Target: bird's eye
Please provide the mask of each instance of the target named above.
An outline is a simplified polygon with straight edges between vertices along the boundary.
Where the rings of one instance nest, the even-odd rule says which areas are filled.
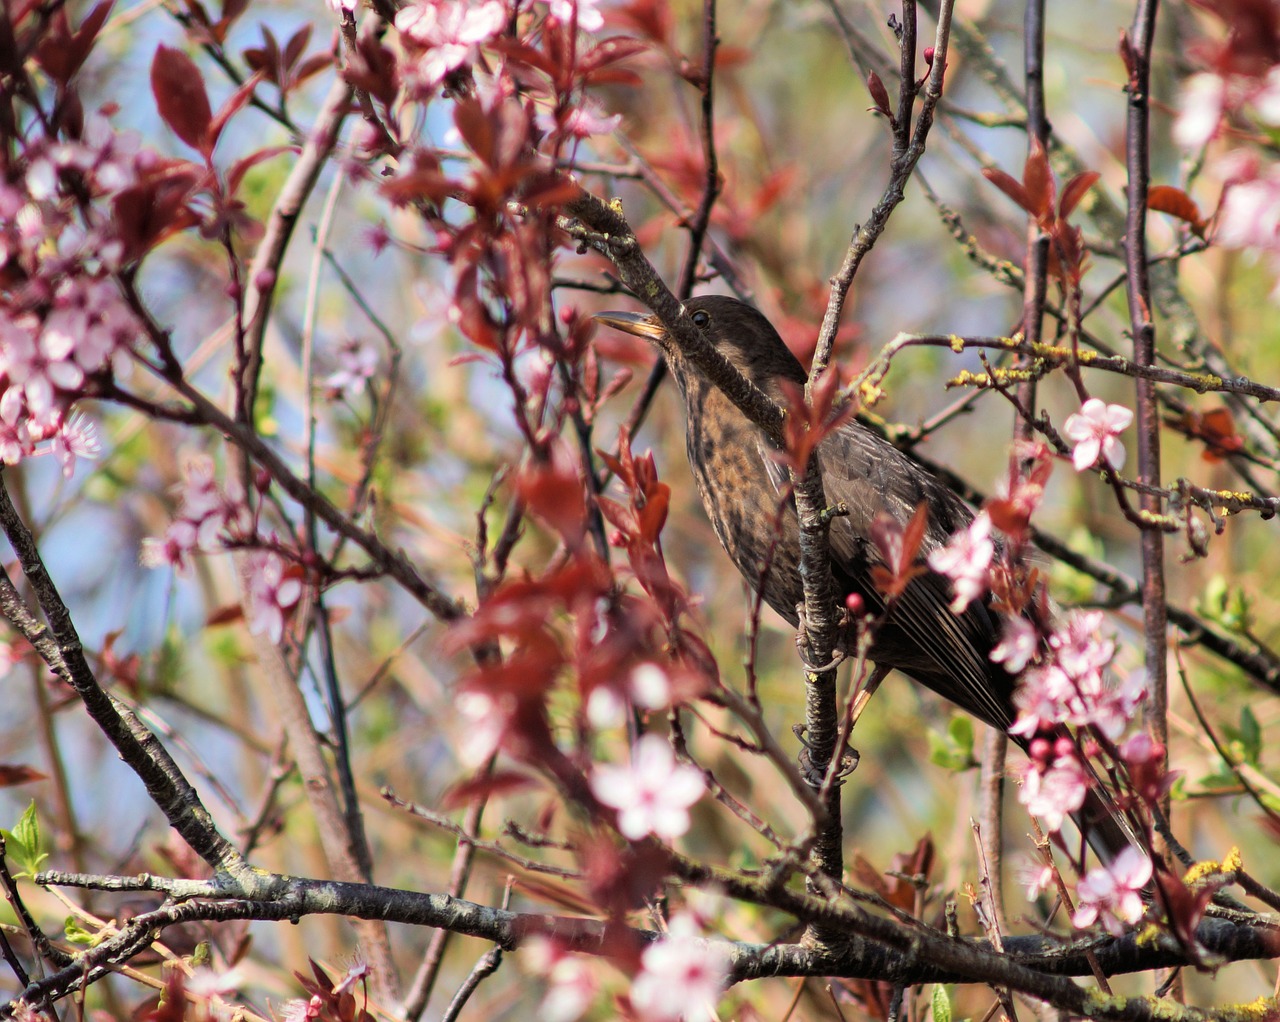
[[[691,317],[693,323],[701,329],[705,329],[710,324],[710,315],[705,311],[700,310],[693,313]]]

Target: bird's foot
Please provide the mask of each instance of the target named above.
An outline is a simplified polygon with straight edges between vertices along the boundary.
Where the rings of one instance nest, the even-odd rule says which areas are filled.
[[[807,785],[816,791],[820,791],[826,782],[829,768],[827,764],[820,765],[815,761],[812,748],[805,738],[805,728],[801,725],[794,725],[793,732],[803,746],[797,758],[800,771]],[[838,786],[856,769],[860,760],[860,755],[856,749],[847,748],[833,777],[833,783]]]

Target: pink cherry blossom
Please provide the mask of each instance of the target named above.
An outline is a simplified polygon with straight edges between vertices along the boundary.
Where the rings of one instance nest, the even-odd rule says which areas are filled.
[[[1256,249],[1273,252],[1280,250],[1280,168],[1271,165],[1252,179],[1228,182],[1223,198],[1214,240],[1224,247],[1238,249]]]
[[[151,568],[170,567],[183,576],[191,571],[191,555],[198,550],[198,534],[196,526],[190,520],[178,519],[169,525],[162,537],[148,537],[143,539],[140,550],[139,560],[143,567]]]
[[[1009,729],[1011,734],[1028,739],[1062,721],[1066,713],[1065,706],[1076,694],[1071,680],[1056,664],[1051,663],[1034,667],[1022,674],[1014,694],[1014,701],[1019,713],[1014,725]]]
[[[1123,743],[1118,750],[1122,760],[1131,765],[1141,765],[1160,759],[1164,754],[1164,747],[1153,739],[1150,734],[1144,731],[1139,731]]]
[[[956,533],[947,545],[930,553],[928,559],[929,566],[935,571],[948,576],[952,580],[953,599],[950,605],[952,611],[957,614],[962,613],[973,600],[979,598],[986,590],[991,561],[994,555],[994,544],[991,538],[991,520],[986,514],[979,514],[967,529]]]
[[[1039,648],[1038,636],[1035,628],[1028,619],[1020,615],[1002,615],[1001,640],[991,651],[990,658],[993,662],[1000,663],[1012,674],[1019,674],[1035,656]]]
[[[48,1022],[50,1017],[21,998],[11,1002],[8,1006],[10,1010],[10,1018],[17,1022]]]
[[[597,8],[601,0],[549,0],[549,10],[553,17],[565,24],[570,24],[576,12],[577,26],[581,31],[595,32],[604,26],[604,16]]]
[[[265,635],[276,645],[282,642],[286,612],[296,605],[302,594],[302,583],[296,578],[286,578],[284,573],[285,565],[283,559],[274,552],[256,551],[247,558],[245,573],[248,590],[247,597],[247,614],[249,630],[253,634]]]
[[[479,45],[495,37],[505,25],[507,16],[504,4],[498,0],[477,3],[472,0],[420,0],[400,10],[395,19],[395,27],[420,54],[413,65],[413,74],[420,86],[429,88],[438,84],[451,72],[474,60]]]
[[[723,949],[699,936],[698,925],[688,913],[681,913],[672,918],[666,935],[647,947],[641,958],[641,971],[634,979],[630,993],[631,1005],[645,1022],[710,1022],[716,1018],[715,1005],[724,992],[728,977],[728,959]]]
[[[77,457],[93,461],[100,455],[101,446],[93,424],[83,412],[76,411],[69,417],[63,420],[51,441],[50,450],[57,458],[61,465],[64,477],[70,478],[73,473]]]
[[[190,566],[190,555],[197,552],[213,552],[224,548],[226,539],[243,539],[252,535],[253,525],[252,516],[242,494],[234,487],[229,487],[225,493],[218,487],[213,460],[204,454],[187,454],[181,462],[184,481],[179,512],[162,537],[143,540],[141,563],[148,567],[171,566],[183,574]]]
[[[1077,890],[1078,906],[1072,918],[1073,924],[1082,929],[1099,921],[1111,935],[1122,936],[1127,928],[1140,921],[1146,909],[1140,893],[1153,876],[1153,866],[1149,857],[1135,848],[1125,847],[1110,866],[1103,866],[1091,870],[1079,884]]]
[[[84,379],[83,369],[73,360],[74,339],[65,335],[41,331],[33,316],[27,315],[13,319],[5,319],[0,325],[0,375],[8,379],[9,400],[23,399],[33,435],[42,438],[51,434],[57,429],[61,416],[61,407],[55,400],[59,390],[69,391],[80,387]]]
[[[1059,831],[1065,819],[1082,805],[1089,786],[1089,779],[1083,767],[1074,755],[1058,755],[1047,769],[1032,759],[1024,765],[1019,800],[1031,814],[1040,817],[1049,831]]]
[[[1209,73],[1195,74],[1184,84],[1180,98],[1178,115],[1173,128],[1173,136],[1176,143],[1185,149],[1196,149],[1210,141],[1217,132],[1225,111],[1227,92],[1226,83],[1221,76]]]
[[[282,1022],[306,1022],[306,1020],[321,1018],[324,1011],[324,1003],[319,995],[314,995],[309,999],[294,998],[284,1004],[281,1016]]]
[[[591,779],[591,790],[602,803],[618,810],[618,829],[627,839],[638,840],[649,835],[670,839],[684,834],[690,826],[689,808],[705,793],[705,781],[701,772],[693,766],[677,762],[667,741],[660,736],[650,734],[640,739],[635,748],[631,766],[596,766]]]
[[[566,111],[558,123],[554,114],[550,111],[539,114],[535,119],[536,124],[545,134],[556,134],[579,139],[612,133],[621,121],[621,115],[605,116],[592,106],[579,106]]]
[[[14,387],[0,392],[0,462],[9,465],[17,464],[22,458],[33,453],[34,447],[27,419],[24,413],[24,403],[21,392]]]
[[[595,685],[588,698],[586,710],[588,719],[595,728],[603,728],[621,725],[625,719],[628,698],[634,706],[648,710],[662,710],[670,706],[673,700],[673,688],[671,676],[662,668],[651,662],[644,662],[635,667],[626,677],[622,691],[612,684]]]
[[[1049,647],[1054,653],[1058,664],[1069,677],[1078,679],[1102,670],[1110,663],[1115,653],[1115,641],[1102,633],[1105,620],[1103,612],[1095,611],[1071,612],[1049,637]]]
[[[378,359],[377,351],[370,344],[353,339],[343,343],[338,352],[339,368],[325,379],[324,386],[331,399],[351,400],[364,391],[368,382],[376,374]]]
[[[459,744],[459,755],[464,764],[475,767],[480,766],[499,750],[517,707],[515,698],[508,693],[497,696],[484,691],[463,690],[456,697],[453,703],[467,725],[461,732]]]
[[[1054,868],[1036,859],[1024,859],[1014,866],[1014,879],[1026,889],[1026,899],[1033,902],[1040,894],[1054,886],[1055,882]]]
[[[1126,452],[1118,437],[1133,421],[1133,411],[1121,405],[1105,403],[1098,398],[1089,398],[1083,405],[1080,411],[1068,417],[1062,429],[1065,436],[1075,442],[1072,458],[1076,471],[1084,471],[1098,462],[1100,456],[1105,457],[1112,469],[1119,471],[1124,465]]]
[[[592,961],[586,957],[571,953],[550,938],[536,937],[526,945],[525,954],[530,970],[546,978],[547,988],[539,1009],[538,1018],[547,1022],[571,1022],[582,1017],[599,994],[600,986]]]

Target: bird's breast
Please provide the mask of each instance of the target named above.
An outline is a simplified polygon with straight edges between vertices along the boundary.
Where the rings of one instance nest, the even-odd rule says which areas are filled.
[[[768,444],[760,431],[726,398],[711,385],[694,385],[686,391],[688,457],[705,510],[722,545],[749,584],[764,595],[766,602],[794,625],[798,620],[796,606],[804,598],[799,571],[799,544],[793,504],[788,495],[779,491],[774,481],[776,474],[765,461]]]

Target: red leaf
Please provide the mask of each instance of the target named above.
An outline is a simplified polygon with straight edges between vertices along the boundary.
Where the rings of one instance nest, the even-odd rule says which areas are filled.
[[[548,460],[532,462],[521,470],[515,480],[515,490],[531,511],[558,532],[570,549],[576,549],[582,540],[586,523],[586,510],[582,480],[577,466],[560,443],[552,447]]]
[[[500,37],[489,42],[486,46],[506,56],[515,62],[526,65],[540,71],[554,80],[559,77],[560,67],[542,51],[519,40],[507,37]]]
[[[37,47],[36,53],[37,61],[43,70],[55,81],[65,85],[82,66],[113,6],[113,0],[102,0],[84,19],[74,34],[69,32],[65,11],[61,9]]]
[[[234,195],[247,171],[258,164],[274,157],[284,152],[298,152],[297,146],[276,146],[257,151],[244,158],[237,161],[233,164],[227,174],[228,194]]]
[[[208,143],[208,132],[212,118],[212,112],[201,73],[193,61],[179,50],[162,45],[157,50],[151,66],[151,83],[158,110],[163,120],[181,139],[208,159],[212,150]]]
[[[927,503],[920,503],[903,532],[902,557],[901,567],[911,564],[915,561],[926,532],[928,517],[928,507]]]
[[[310,24],[306,24],[293,35],[285,46],[283,54],[283,63],[286,68],[292,68],[301,56],[305,49],[310,37],[312,29]]]
[[[1245,442],[1236,430],[1231,412],[1226,407],[1219,407],[1204,413],[1189,412],[1175,420],[1170,420],[1170,424],[1181,429],[1187,436],[1201,440],[1206,445],[1201,455],[1204,460],[1211,463],[1221,462],[1228,456],[1241,450]]]
[[[17,764],[0,764],[0,787],[7,787],[29,782],[47,779],[46,775],[30,766]]]
[[[112,200],[113,225],[116,235],[125,245],[124,259],[128,262],[139,260],[153,247],[172,234],[198,223],[198,218],[186,204],[200,182],[202,175],[197,165],[184,161],[176,161],[119,193]]]
[[[207,156],[211,155],[228,120],[249,102],[257,85],[264,76],[258,71],[242,84],[237,90],[223,105],[208,125],[206,133]]]
[[[1188,223],[1195,234],[1201,238],[1205,236],[1206,223],[1196,203],[1182,189],[1167,185],[1158,185],[1149,189],[1147,203],[1149,209],[1171,215]]]
[[[1071,179],[1064,188],[1059,204],[1059,216],[1063,219],[1067,219],[1092,186],[1102,176],[1097,172],[1090,171],[1078,174]]]
[[[1021,208],[1029,213],[1033,212],[1032,206],[1026,190],[1021,183],[1002,170],[994,168],[984,168],[981,174],[1008,196]]]
[[[642,40],[628,37],[613,37],[603,41],[585,54],[579,62],[579,73],[590,73],[650,49],[650,44]]]
[[[651,543],[656,541],[666,520],[670,499],[670,487],[658,482],[647,495],[645,504],[640,510],[640,528],[642,538]]]
[[[875,72],[870,71],[867,78],[867,85],[874,104],[874,109],[891,121],[893,120],[889,96],[883,82]]]
[[[1044,148],[1038,139],[1033,137],[1031,143],[1030,151],[1024,166],[1023,183],[1029,204],[1028,209],[1040,222],[1047,222],[1053,215],[1054,183]]]
[[[538,786],[538,782],[528,775],[514,771],[495,772],[490,774],[474,777],[447,790],[441,798],[441,807],[445,810],[467,806],[479,798],[486,799],[514,794],[532,789]]]
[[[912,580],[927,570],[923,565],[916,563],[916,558],[926,530],[928,505],[921,503],[905,527],[886,514],[879,514],[872,523],[869,530],[872,541],[884,563],[872,566],[871,573],[876,586],[886,598],[892,600],[901,595]]]

